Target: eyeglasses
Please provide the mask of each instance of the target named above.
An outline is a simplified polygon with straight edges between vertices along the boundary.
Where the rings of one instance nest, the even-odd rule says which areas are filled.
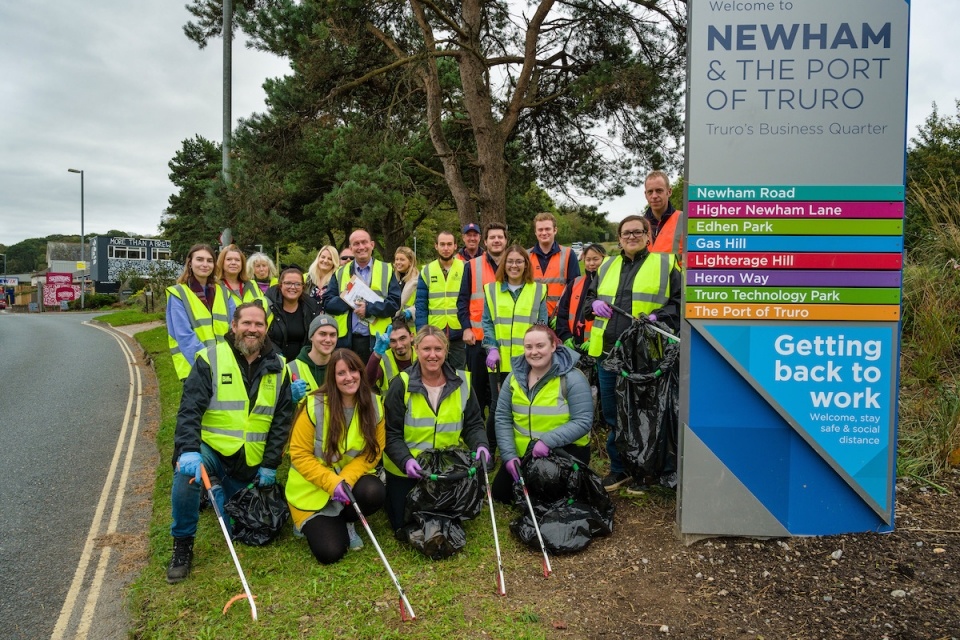
[[[625,238],[638,238],[648,234],[647,232],[642,230],[631,230],[627,231],[623,231],[620,235]]]
[[[515,261],[508,261],[506,262],[506,266],[514,266],[514,267],[518,266],[522,267],[526,265],[525,261],[521,260],[517,260]]]
[[[281,286],[292,288],[301,288],[303,287],[303,283],[297,282],[284,282]]]

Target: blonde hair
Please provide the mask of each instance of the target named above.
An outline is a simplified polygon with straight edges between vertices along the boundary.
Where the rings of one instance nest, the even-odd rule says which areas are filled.
[[[557,219],[552,213],[548,212],[541,212],[536,215],[533,220],[534,226],[539,222],[544,221],[548,221],[552,222],[554,228],[557,229]]]
[[[267,254],[260,252],[258,252],[251,255],[247,260],[247,276],[249,280],[254,281],[255,279],[255,266],[264,261],[269,267],[269,273],[268,278],[273,279],[278,277],[278,271],[276,266],[272,259]]]
[[[339,254],[335,247],[329,245],[325,245],[319,250],[316,258],[310,266],[308,270],[308,282],[319,288],[321,288],[329,283],[330,278],[339,266]],[[324,274],[320,273],[319,262],[320,255],[326,251],[334,264],[330,271]]]
[[[437,338],[442,344],[445,354],[445,359],[449,352],[450,344],[449,340],[442,330],[433,325],[426,325],[418,330],[413,340],[414,349],[418,348],[424,338],[430,336]]]
[[[411,266],[400,282],[404,283],[419,276],[419,272],[417,266],[417,261],[416,256],[410,247],[401,246],[396,249],[395,254],[403,254],[410,262]]]
[[[648,181],[654,178],[660,178],[664,181],[667,191],[671,191],[671,186],[670,179],[664,171],[660,170],[654,170],[649,173],[646,177],[644,183],[644,187]]]
[[[228,253],[232,252],[239,253],[241,260],[241,268],[237,277],[241,284],[250,280],[247,274],[247,261],[243,252],[235,244],[230,244],[222,250],[217,258],[214,275],[217,280],[223,281],[225,259]]]

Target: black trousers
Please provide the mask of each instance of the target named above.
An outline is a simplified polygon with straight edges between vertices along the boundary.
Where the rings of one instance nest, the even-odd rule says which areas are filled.
[[[504,462],[501,467],[492,483],[491,490],[492,497],[499,502],[507,504],[514,504],[514,499],[513,488],[514,482],[506,468]],[[580,446],[575,444],[571,444],[560,447],[585,465],[589,465],[591,452],[591,448],[589,444]]]
[[[386,504],[385,508],[387,516],[393,530],[395,531],[405,524],[404,514],[406,497],[413,489],[419,480],[409,478],[405,476],[398,476],[388,472],[386,474]]]
[[[358,517],[352,505],[346,505],[338,516],[315,516],[304,524],[301,530],[315,558],[322,564],[331,564],[337,562],[347,553],[349,546],[349,538],[346,526],[347,522],[356,522]],[[364,475],[352,486],[352,491],[363,514],[368,517],[383,507],[385,496],[385,488],[376,475]]]
[[[360,358],[364,365],[369,361],[372,352],[371,341],[375,338],[371,336],[366,336],[361,334],[353,333],[351,336],[351,348]]]
[[[490,406],[490,393],[488,375],[485,363],[486,353],[479,341],[473,345],[465,345],[465,352],[466,368],[471,374],[471,385],[482,411]],[[495,442],[491,442],[491,446],[496,447]]]
[[[489,383],[489,389],[491,398],[490,407],[486,422],[486,431],[491,450],[491,455],[494,455],[497,449],[497,443],[495,425],[495,418],[496,408],[499,398],[499,388],[509,373],[504,373],[488,372],[487,376]],[[483,369],[486,371],[485,364]]]

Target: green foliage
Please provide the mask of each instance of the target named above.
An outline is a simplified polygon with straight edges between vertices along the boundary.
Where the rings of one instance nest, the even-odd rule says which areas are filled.
[[[111,294],[92,293],[85,296],[84,305],[85,309],[98,309],[110,306],[118,302],[118,296]],[[80,309],[81,305],[81,301],[79,298],[69,302],[69,309]]]
[[[905,222],[905,243],[908,250],[923,248],[932,220],[918,198],[940,197],[945,193],[957,193],[960,179],[960,101],[956,101],[957,114],[950,116],[942,116],[934,102],[932,112],[918,130],[917,136],[911,139],[907,155],[907,208]]]
[[[166,318],[164,312],[147,313],[137,310],[130,309],[97,316],[96,319],[115,327],[131,325],[157,321],[162,321]]]
[[[225,226],[220,206],[221,199],[216,197],[216,188],[221,170],[221,156],[220,145],[198,135],[183,141],[183,146],[168,164],[171,171],[169,177],[178,191],[169,197],[167,209],[161,223],[162,237],[171,241],[172,260],[181,261],[185,258],[190,246],[197,243],[217,244],[217,238]]]
[[[290,266],[297,265],[302,271],[306,272],[315,260],[319,250],[314,248],[304,249],[296,243],[289,243],[280,253],[280,263],[277,264],[279,269],[283,263]]]

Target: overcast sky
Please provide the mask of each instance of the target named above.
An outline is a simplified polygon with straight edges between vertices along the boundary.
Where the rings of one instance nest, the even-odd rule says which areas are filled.
[[[140,234],[156,234],[160,216],[174,187],[168,180],[168,163],[185,138],[198,134],[213,140],[221,139],[221,41],[215,41],[203,52],[183,35],[182,26],[189,18],[183,0],[171,2],[131,2],[127,0],[102,0],[86,3],[43,0],[21,1],[0,2],[0,243],[10,245],[27,238],[80,232],[80,176],[66,172],[69,167],[85,170],[85,226],[88,236],[114,228]],[[960,3],[955,0],[926,0],[912,5],[909,115],[909,136],[913,136],[935,100],[944,114],[955,114],[954,100],[960,96],[960,68],[955,27],[960,21]],[[286,74],[287,62],[267,54],[254,52],[234,42],[233,113],[235,119],[264,109],[262,84],[265,78]],[[601,206],[615,221],[646,206],[641,191]]]

